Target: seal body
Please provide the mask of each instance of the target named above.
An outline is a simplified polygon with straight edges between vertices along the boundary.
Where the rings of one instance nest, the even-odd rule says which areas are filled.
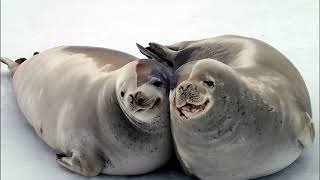
[[[196,41],[187,41],[168,46],[152,43],[145,49],[146,55],[162,62],[168,61],[167,65],[175,72],[170,94],[171,125],[176,151],[182,165],[187,173],[192,174],[202,179],[250,179],[268,175],[281,170],[289,165],[299,157],[305,147],[313,143],[314,135],[314,128],[311,119],[311,104],[306,86],[301,76],[295,67],[282,54],[272,47],[261,41],[249,38],[237,36],[221,36],[214,38]]]
[[[148,60],[140,60],[135,57],[125,53],[108,49],[91,47],[69,46],[64,46],[51,49],[36,55],[19,65],[13,75],[13,84],[19,106],[28,121],[34,128],[39,137],[58,152],[57,159],[59,164],[73,171],[86,176],[94,176],[100,173],[115,175],[132,175],[145,173],[153,170],[164,164],[170,158],[171,146],[168,109],[169,105],[168,94],[169,86],[160,81],[169,82],[164,71],[161,70],[161,64]],[[158,86],[153,86],[150,78],[157,78]],[[154,91],[153,95],[148,91]]]

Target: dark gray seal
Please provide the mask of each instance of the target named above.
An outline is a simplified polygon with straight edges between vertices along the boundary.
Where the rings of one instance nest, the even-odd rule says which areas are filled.
[[[274,173],[286,167],[297,159],[305,147],[311,145],[314,139],[314,128],[310,118],[312,114],[310,100],[306,86],[300,74],[290,61],[274,48],[261,41],[249,38],[237,36],[221,36],[214,38],[196,41],[186,41],[169,46],[165,46],[155,43],[150,43],[150,47],[144,48],[140,46],[141,52],[147,56],[157,60],[170,68],[175,72],[170,94],[171,125],[176,151],[180,161],[187,173],[192,174],[202,179],[236,180],[256,178]]]

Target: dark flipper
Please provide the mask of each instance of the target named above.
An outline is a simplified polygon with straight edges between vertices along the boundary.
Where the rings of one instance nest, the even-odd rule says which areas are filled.
[[[163,59],[161,58],[157,55],[151,51],[146,48],[145,48],[139,44],[137,42],[136,44],[140,52],[147,57],[151,59],[152,59],[158,60]]]
[[[143,47],[138,44],[137,45],[141,53],[147,56],[148,57],[156,60],[163,64],[167,65],[169,67],[173,70],[177,69],[180,65],[185,63],[189,59],[185,59],[183,58],[177,59],[179,53],[180,53],[189,47],[189,45],[196,41],[184,41],[182,42],[181,42],[170,45],[165,46],[157,43],[151,42],[149,43],[149,47]]]
[[[17,62],[15,63],[21,64],[28,59],[24,58],[20,58],[14,61]]]
[[[173,64],[172,60],[169,60],[164,58],[165,56],[163,57],[160,55],[164,55],[160,53],[159,55],[157,54],[161,51],[155,50],[154,52],[153,48],[149,47],[144,48],[144,47],[137,43],[136,44],[140,52],[147,57],[151,59],[157,60],[159,62],[171,68],[173,67]]]
[[[174,50],[169,48],[170,47],[164,46],[162,45],[157,43],[151,42],[150,44],[149,42],[149,47],[146,48],[150,50],[159,56],[160,57],[164,59],[173,63],[174,63],[174,59],[178,53],[179,52]]]

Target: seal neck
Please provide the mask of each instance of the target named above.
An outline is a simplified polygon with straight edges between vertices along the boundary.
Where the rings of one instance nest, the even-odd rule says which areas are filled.
[[[118,107],[116,95],[116,88],[115,90],[116,82],[116,77],[113,72],[112,74],[106,74],[102,75],[97,79],[96,79],[94,83],[94,87],[99,87],[96,91],[95,89],[96,97],[96,109],[99,119],[105,119],[105,115],[107,112],[111,112],[117,109],[116,107]]]

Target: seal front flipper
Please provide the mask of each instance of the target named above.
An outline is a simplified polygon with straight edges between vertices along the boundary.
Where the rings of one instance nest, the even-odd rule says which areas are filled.
[[[303,125],[302,130],[299,134],[297,138],[297,142],[302,146],[302,148],[308,147],[313,143],[315,136],[315,132],[314,125],[310,116],[307,112],[306,112],[301,115],[303,119],[302,120]]]
[[[84,153],[79,151],[80,150],[75,150],[73,151],[72,151],[70,156],[60,155],[62,154],[57,154],[57,162],[62,166],[70,170],[71,171],[78,173],[84,176],[98,176],[104,167],[104,160],[100,157],[92,152],[88,153]]]

